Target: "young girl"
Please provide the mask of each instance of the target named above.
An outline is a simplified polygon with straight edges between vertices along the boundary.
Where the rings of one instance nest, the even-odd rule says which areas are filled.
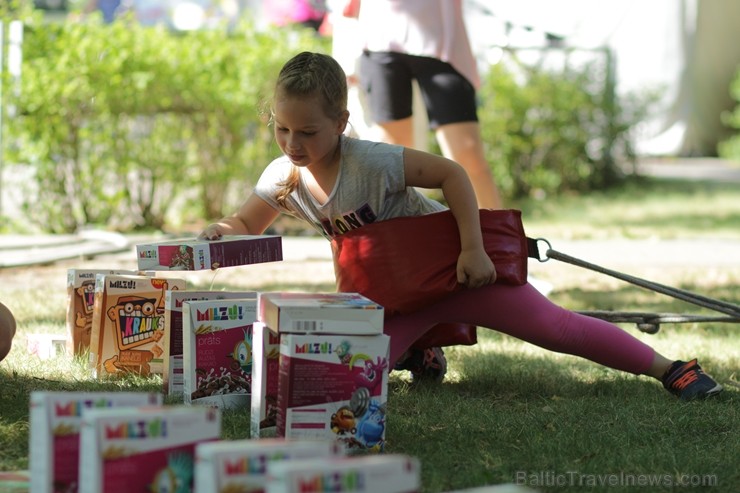
[[[345,74],[337,62],[328,55],[304,52],[289,60],[280,71],[271,108],[276,141],[284,155],[268,165],[252,193],[236,213],[208,226],[199,237],[215,241],[225,234],[262,234],[281,212],[302,218],[328,238],[342,234],[333,224],[349,213],[358,219],[353,227],[403,216],[417,216],[444,210],[442,205],[420,193],[415,187],[441,189],[458,226],[461,244],[457,267],[457,279],[465,288],[428,307],[409,314],[388,317],[384,330],[391,338],[390,360],[392,365],[400,359],[417,339],[439,322],[459,322],[497,330],[547,349],[579,356],[615,369],[651,376],[662,381],[665,388],[683,400],[702,398],[719,393],[723,387],[702,371],[695,359],[688,362],[670,360],[613,324],[566,310],[553,304],[529,284],[518,286],[496,284],[496,268],[484,250],[475,193],[464,169],[454,162],[440,156],[393,145],[353,139],[343,135],[349,117]]]

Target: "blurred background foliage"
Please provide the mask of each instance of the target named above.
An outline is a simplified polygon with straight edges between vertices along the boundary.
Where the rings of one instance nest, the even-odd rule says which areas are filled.
[[[93,225],[121,232],[152,229],[176,230],[188,224],[205,222],[231,212],[244,198],[266,164],[279,154],[266,119],[266,103],[271,94],[273,81],[284,61],[301,50],[331,52],[331,40],[302,27],[257,29],[249,19],[227,27],[177,33],[164,27],[146,27],[125,16],[108,25],[96,16],[66,22],[48,23],[31,7],[18,1],[6,4],[0,12],[5,19],[21,19],[24,23],[22,76],[15,83],[4,73],[6,107],[4,161],[30,167],[22,209],[27,223],[46,233],[68,233]],[[615,95],[608,51],[604,50],[587,63],[571,64],[567,61],[557,67],[523,63],[514,53],[485,74],[479,111],[488,158],[506,199],[542,196],[567,191],[591,191],[617,186],[634,168],[633,131],[655,100],[655,94]],[[723,148],[737,157],[740,144],[731,142]],[[740,129],[740,114],[736,113],[727,123]],[[740,98],[740,82],[735,83],[735,95]]]

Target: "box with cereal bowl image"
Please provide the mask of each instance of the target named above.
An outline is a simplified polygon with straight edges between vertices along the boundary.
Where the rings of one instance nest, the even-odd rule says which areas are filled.
[[[95,300],[90,348],[90,362],[94,375],[99,377],[120,375],[126,373],[137,373],[142,375],[163,374],[164,307],[166,290],[186,290],[186,281],[182,279],[121,275],[96,275]]]
[[[165,329],[163,342],[164,354],[163,387],[165,393],[171,395],[183,393],[183,347],[182,304],[186,301],[197,301],[217,299],[252,298],[258,295],[253,291],[214,291],[192,290],[167,290],[165,294],[165,313],[164,317]]]
[[[183,492],[192,492],[194,481],[194,460],[195,448],[198,443],[219,439],[221,431],[221,410],[210,407],[178,406],[134,407],[84,410],[82,418],[80,441],[80,493]]]
[[[276,436],[294,439],[315,439],[340,441],[351,452],[383,452],[385,443],[389,340],[389,336],[383,334],[371,336],[308,334],[288,334],[280,334],[280,344],[276,429]]]
[[[187,239],[167,241],[147,244],[136,245],[139,269],[160,271],[165,270],[180,270],[197,271],[276,261],[282,260],[282,237],[274,235],[226,235],[218,240],[209,240]]]
[[[30,425],[29,451],[30,465],[30,490],[38,493],[67,492],[74,492],[78,490],[79,448],[81,416],[83,409],[157,405],[162,403],[162,394],[138,392],[67,392],[35,391],[30,394],[30,407],[29,411]]]
[[[185,403],[209,405],[221,408],[250,408],[251,401],[253,325],[256,320],[257,298],[194,301],[183,302],[183,395]]]
[[[345,455],[345,451],[341,445],[336,442],[280,439],[276,438],[258,439],[225,440],[203,443],[196,445],[195,482],[194,493],[237,493],[241,492],[262,493],[265,489],[267,464],[272,461],[311,458],[324,458],[341,457]]]

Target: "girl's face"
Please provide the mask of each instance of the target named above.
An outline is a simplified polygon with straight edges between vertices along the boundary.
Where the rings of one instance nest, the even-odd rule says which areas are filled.
[[[281,150],[290,160],[294,165],[304,167],[330,165],[334,156],[339,136],[344,130],[346,123],[346,118],[334,119],[327,117],[318,98],[304,98],[278,95],[274,108],[274,130],[276,141]]]

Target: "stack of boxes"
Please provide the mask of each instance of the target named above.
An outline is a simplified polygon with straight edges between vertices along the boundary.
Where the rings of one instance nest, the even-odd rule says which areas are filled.
[[[388,375],[389,337],[383,334],[383,307],[356,293],[258,293],[258,339],[254,344],[262,349],[261,358],[255,358],[255,381],[265,382],[259,391],[252,394],[251,437],[265,436],[264,422],[271,406],[274,402],[275,436],[294,439],[335,440],[342,443],[351,451],[382,451],[384,447]],[[275,386],[274,363],[267,357],[274,352],[274,341],[269,339],[273,333],[279,338],[277,382]]]
[[[50,493],[58,491],[78,491],[80,482],[78,478],[79,470],[80,432],[83,413],[86,409],[109,409],[128,406],[153,406],[162,404],[161,394],[129,392],[46,392],[34,391],[30,398],[30,436],[29,440],[31,489],[34,493]]]
[[[374,491],[380,493],[414,493],[420,486],[419,463],[413,458],[391,455],[346,457],[357,452],[380,452],[384,449],[388,375],[389,337],[383,334],[383,307],[356,293],[275,293],[188,291],[185,279],[156,277],[152,271],[199,270],[283,259],[279,236],[226,237],[222,242],[172,242],[136,246],[140,271],[69,270],[68,341],[74,355],[88,353],[94,374],[99,377],[136,373],[142,375],[163,374],[164,394],[182,396],[184,403],[203,406],[162,405],[162,393],[101,393],[35,392],[31,400],[31,491],[121,492],[126,491],[250,491],[278,492],[333,491]],[[250,439],[220,440],[221,409],[251,407]]]

